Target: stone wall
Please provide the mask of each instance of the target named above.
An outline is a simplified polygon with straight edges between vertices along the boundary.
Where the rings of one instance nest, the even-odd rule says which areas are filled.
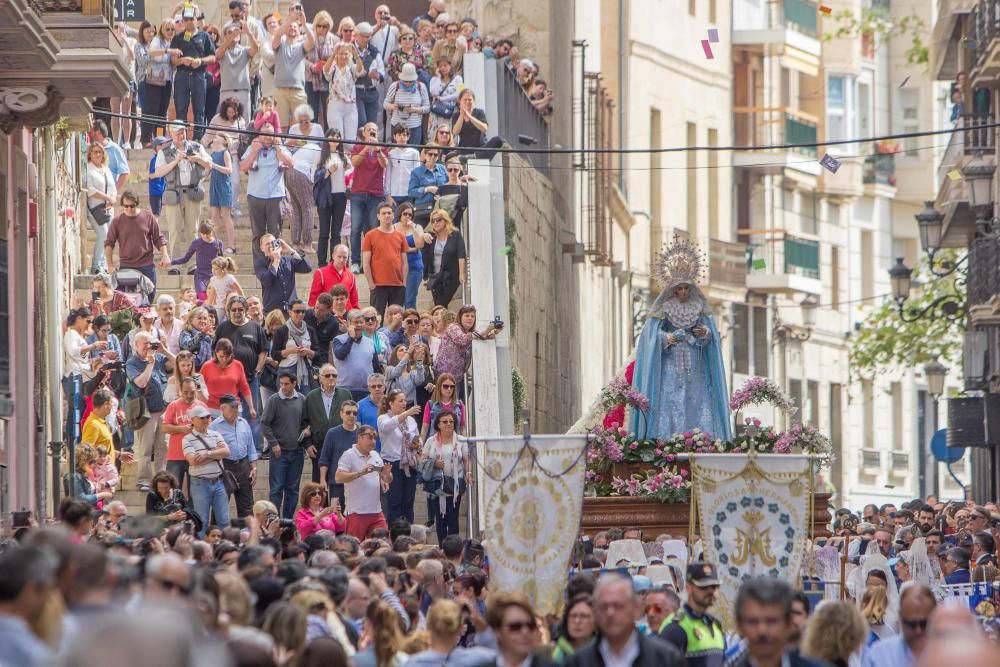
[[[510,278],[512,314],[512,364],[518,368],[524,378],[532,431],[536,433],[563,433],[580,417],[580,362],[578,298],[579,283],[569,256],[562,253],[560,233],[569,223],[559,212],[558,194],[549,179],[542,176],[518,155],[504,155],[505,205],[513,268]]]

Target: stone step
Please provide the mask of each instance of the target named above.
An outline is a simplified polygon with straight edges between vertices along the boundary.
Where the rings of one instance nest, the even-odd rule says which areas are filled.
[[[139,515],[145,512],[146,493],[137,490],[137,463],[127,464],[123,463],[121,471],[121,481],[114,499],[123,501],[126,505],[130,515]],[[255,500],[268,499],[269,495],[269,483],[268,474],[270,461],[266,460],[259,460],[257,465],[258,473],[253,495]],[[414,505],[415,522],[424,523],[428,517],[427,510],[426,497],[422,489],[418,488]],[[312,481],[311,462],[306,462],[303,468],[303,473],[300,483],[300,487]],[[230,503],[230,512],[232,517],[236,517],[235,502]]]

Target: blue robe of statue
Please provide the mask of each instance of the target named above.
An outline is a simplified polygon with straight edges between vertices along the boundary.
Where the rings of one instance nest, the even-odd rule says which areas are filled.
[[[727,390],[718,332],[712,316],[701,314],[694,325],[682,329],[672,324],[665,314],[647,319],[637,345],[635,372],[632,385],[649,399],[649,409],[644,416],[632,410],[628,429],[640,437],[666,439],[677,433],[699,428],[716,439],[729,440],[732,436]],[[667,335],[684,331],[683,341],[667,346]],[[691,330],[700,324],[710,332],[703,339],[694,336]]]

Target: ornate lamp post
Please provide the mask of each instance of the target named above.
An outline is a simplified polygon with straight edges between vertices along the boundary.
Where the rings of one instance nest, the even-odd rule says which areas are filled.
[[[929,314],[936,317],[942,317],[950,319],[957,319],[965,315],[965,305],[957,294],[948,294],[940,296],[925,307],[921,309],[906,307],[905,303],[909,297],[912,285],[912,269],[906,266],[902,257],[896,259],[896,263],[889,271],[893,297],[896,304],[899,317],[905,322],[914,322]],[[957,263],[948,273],[954,272],[958,265]]]

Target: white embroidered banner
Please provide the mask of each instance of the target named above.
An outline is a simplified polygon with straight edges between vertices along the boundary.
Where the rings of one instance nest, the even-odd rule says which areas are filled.
[[[804,455],[694,455],[691,459],[694,499],[696,503],[706,561],[716,564],[720,581],[720,593],[715,609],[728,628],[732,628],[732,610],[741,582],[748,577],[767,576],[796,585],[807,550],[812,509],[810,490],[812,465],[809,457]]]
[[[583,501],[586,435],[568,435],[564,436],[532,436],[527,446],[522,438],[506,438],[487,441],[480,444],[482,466],[479,471],[479,481],[485,496],[485,509],[482,519],[484,542],[489,560],[491,589],[526,594],[540,614],[557,614],[561,612],[572,550],[579,531]]]

